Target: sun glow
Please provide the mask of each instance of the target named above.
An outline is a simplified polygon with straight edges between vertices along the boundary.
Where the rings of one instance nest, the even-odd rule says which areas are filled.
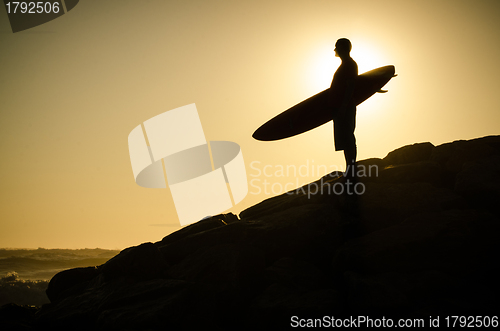
[[[358,66],[358,70],[359,74],[369,71],[376,68],[384,66],[390,64],[383,61],[383,57],[377,50],[377,49],[369,44],[365,43],[360,43],[358,44],[354,44],[351,53],[351,57],[357,62]]]

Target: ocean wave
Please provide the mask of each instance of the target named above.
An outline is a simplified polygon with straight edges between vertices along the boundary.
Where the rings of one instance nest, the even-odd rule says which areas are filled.
[[[118,250],[90,249],[80,249],[76,250],[66,249],[46,249],[40,248],[35,250],[23,249],[0,249],[0,276],[10,272],[15,272],[21,280],[49,280],[57,273],[63,270],[80,267],[95,266],[103,264],[118,253]]]
[[[46,295],[45,291],[48,285],[49,281],[45,280],[22,280],[16,272],[11,272],[0,278],[0,306],[9,303],[15,303],[19,305],[31,305],[40,307],[42,305],[50,302]]]
[[[60,271],[78,267],[84,267],[101,265],[120,252],[117,250],[93,249],[47,249],[39,248],[35,250],[31,249],[0,249],[0,306],[7,303],[15,303],[21,305],[29,305],[40,306],[49,302],[47,297],[45,291],[51,278]]]

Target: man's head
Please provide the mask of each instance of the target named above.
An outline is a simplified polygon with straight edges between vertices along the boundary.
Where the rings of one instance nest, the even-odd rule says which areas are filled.
[[[335,55],[340,57],[349,56],[352,46],[350,41],[349,40],[345,38],[340,38],[342,39],[338,39],[335,45]]]

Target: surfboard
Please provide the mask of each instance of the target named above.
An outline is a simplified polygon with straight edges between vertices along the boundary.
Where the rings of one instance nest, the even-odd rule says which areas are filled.
[[[308,131],[326,123],[334,118],[335,107],[339,105],[342,99],[343,95],[337,94],[329,88],[301,102],[276,116],[261,126],[253,133],[252,137],[258,140],[265,141],[269,141],[278,140],[294,136]],[[355,83],[355,88],[353,96],[354,102],[358,105],[365,101],[377,92],[388,92],[380,90],[391,78],[395,76],[395,67],[391,65],[378,68],[364,73],[358,76]]]

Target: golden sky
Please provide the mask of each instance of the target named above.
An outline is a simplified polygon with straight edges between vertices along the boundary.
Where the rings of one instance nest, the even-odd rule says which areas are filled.
[[[247,198],[228,211],[236,213],[264,199],[283,192],[279,188],[313,181],[325,173],[317,173],[318,166],[343,169],[345,161],[342,152],[334,152],[331,123],[301,135],[276,142],[258,142],[250,136],[259,126],[282,111],[328,87],[340,62],[333,52],[335,41],[344,36],[353,43],[352,56],[358,63],[360,73],[393,63],[399,76],[387,84],[388,93],[376,95],[358,107],[356,135],[359,159],[384,156],[393,149],[407,144],[430,141],[435,145],[450,141],[499,134],[500,48],[500,0],[342,1],[257,1],[83,0],[71,11],[51,22],[13,34],[4,7],[0,5],[0,247],[91,248],[121,248],[157,240],[180,227],[169,189],[148,189],[140,187],[134,182],[126,139],[133,128],[153,116],[184,105],[196,103],[206,139],[234,141],[241,146],[250,184]],[[280,166],[301,166],[309,172],[299,177],[272,174]],[[265,193],[264,180],[274,185],[274,192],[268,187]],[[257,175],[266,166],[271,176]]]

